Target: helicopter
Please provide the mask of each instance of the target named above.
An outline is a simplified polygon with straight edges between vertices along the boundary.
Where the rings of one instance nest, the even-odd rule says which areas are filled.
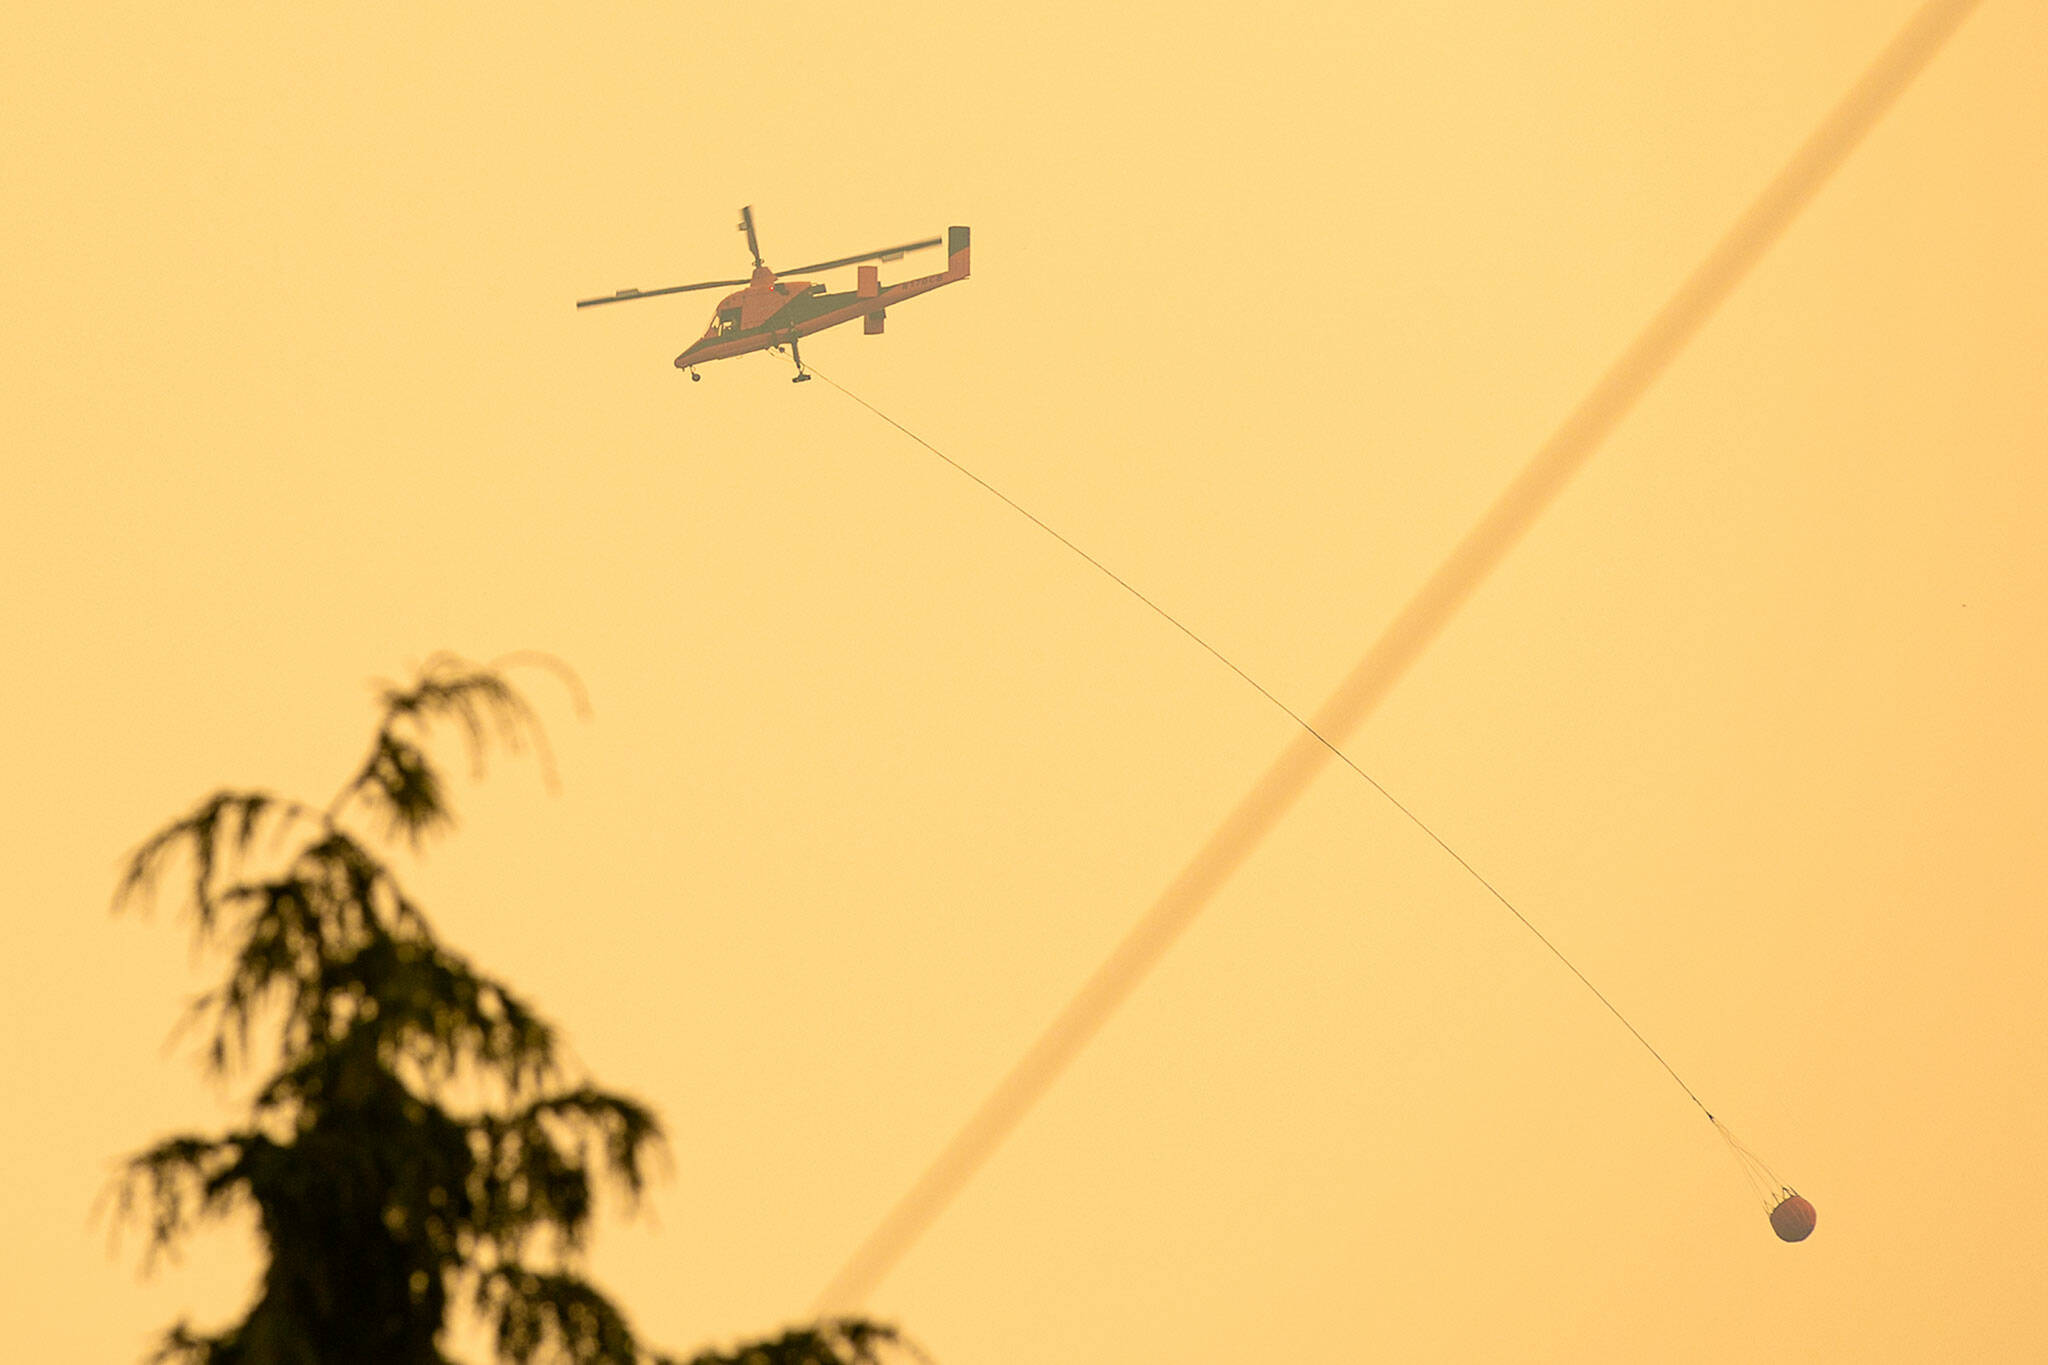
[[[799,338],[860,317],[865,335],[882,335],[887,307],[968,277],[970,229],[964,226],[951,226],[946,235],[797,267],[780,275],[765,265],[758,246],[751,206],[741,208],[738,230],[744,233],[754,266],[749,278],[694,283],[648,290],[630,288],[575,303],[577,308],[721,287],[744,286],[721,300],[706,333],[675,358],[674,364],[699,382],[698,365],[759,350],[787,347],[798,372],[792,382],[803,383],[811,377],[800,358]],[[878,266],[862,262],[892,262],[911,252],[939,245],[943,240],[948,251],[945,271],[889,285],[880,283]],[[825,284],[784,277],[860,264],[855,290],[830,294]]]

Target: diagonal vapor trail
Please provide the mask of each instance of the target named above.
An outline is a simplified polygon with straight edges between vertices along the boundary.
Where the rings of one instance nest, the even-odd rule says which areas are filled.
[[[1931,0],[1912,17],[1564,420],[1386,629],[1310,721],[1315,734],[1300,731],[827,1285],[814,1307],[820,1317],[855,1311],[946,1207],[1332,759],[1329,743],[1340,745],[1367,717],[1597,448],[1824,185],[1981,0]]]

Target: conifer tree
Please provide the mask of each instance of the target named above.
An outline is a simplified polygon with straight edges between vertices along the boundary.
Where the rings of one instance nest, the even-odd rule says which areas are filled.
[[[474,1312],[486,1325],[498,1360],[523,1365],[674,1365],[639,1342],[621,1311],[577,1271],[601,1183],[636,1202],[662,1146],[658,1119],[646,1106],[571,1074],[554,1029],[524,998],[444,944],[379,851],[399,840],[415,849],[453,824],[443,779],[426,746],[436,725],[458,729],[479,772],[486,749],[535,750],[547,768],[546,739],[529,704],[496,670],[437,655],[410,687],[383,690],[380,721],[363,765],[324,809],[261,790],[219,790],[143,844],[128,863],[115,907],[146,906],[169,881],[201,945],[226,954],[224,979],[194,1002],[184,1025],[197,1032],[205,1069],[222,1078],[265,1067],[243,1127],[217,1136],[173,1136],[130,1158],[112,1190],[117,1219],[144,1226],[150,1262],[202,1222],[252,1209],[266,1259],[255,1301],[241,1321],[207,1335],[181,1322],[163,1336],[153,1360],[168,1365],[438,1365],[451,1313]],[[693,1365],[843,1365],[877,1360],[876,1348],[901,1339],[887,1326],[847,1318],[694,1360]]]

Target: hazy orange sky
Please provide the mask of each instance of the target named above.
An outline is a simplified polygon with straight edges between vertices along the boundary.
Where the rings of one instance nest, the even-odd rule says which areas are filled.
[[[147,1282],[87,1215],[120,1154],[234,1113],[162,1040],[202,976],[177,925],[106,916],[119,856],[215,784],[331,793],[368,735],[367,683],[436,651],[551,650],[577,667],[596,707],[588,725],[536,674],[565,790],[516,762],[457,792],[462,829],[411,875],[448,937],[539,1000],[599,1079],[648,1099],[670,1122],[675,1171],[643,1221],[604,1228],[591,1266],[651,1338],[683,1351],[792,1320],[1285,744],[1289,723],[1170,627],[846,397],[753,356],[684,381],[668,362],[705,325],[706,295],[577,314],[575,297],[742,272],[736,207],[753,204],[769,261],[818,259],[971,223],[975,278],[894,311],[884,338],[828,333],[805,356],[1062,528],[1305,713],[1323,701],[1445,554],[1918,5],[1729,3],[1706,13],[1592,0],[1549,6],[970,9],[441,7],[421,13],[112,7],[29,16],[6,51],[7,392],[4,805],[0,858],[17,886],[6,1070],[4,1277],[29,1307],[20,1355],[126,1361],[181,1312],[209,1324],[240,1310],[254,1263],[245,1228],[212,1233]],[[1988,0],[1346,747],[1543,924],[1733,1127],[1821,1209],[1812,1241],[1781,1246],[1701,1115],[1565,971],[1364,783],[1328,770],[872,1300],[950,1365],[1314,1354],[1454,1361],[1916,1361],[2048,1357],[2045,893],[2048,287],[2048,12]]]

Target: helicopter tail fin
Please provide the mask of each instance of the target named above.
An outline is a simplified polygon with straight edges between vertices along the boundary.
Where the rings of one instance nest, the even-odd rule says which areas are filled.
[[[970,273],[970,228],[963,226],[953,226],[948,229],[948,263],[946,275],[949,280],[965,279]]]

